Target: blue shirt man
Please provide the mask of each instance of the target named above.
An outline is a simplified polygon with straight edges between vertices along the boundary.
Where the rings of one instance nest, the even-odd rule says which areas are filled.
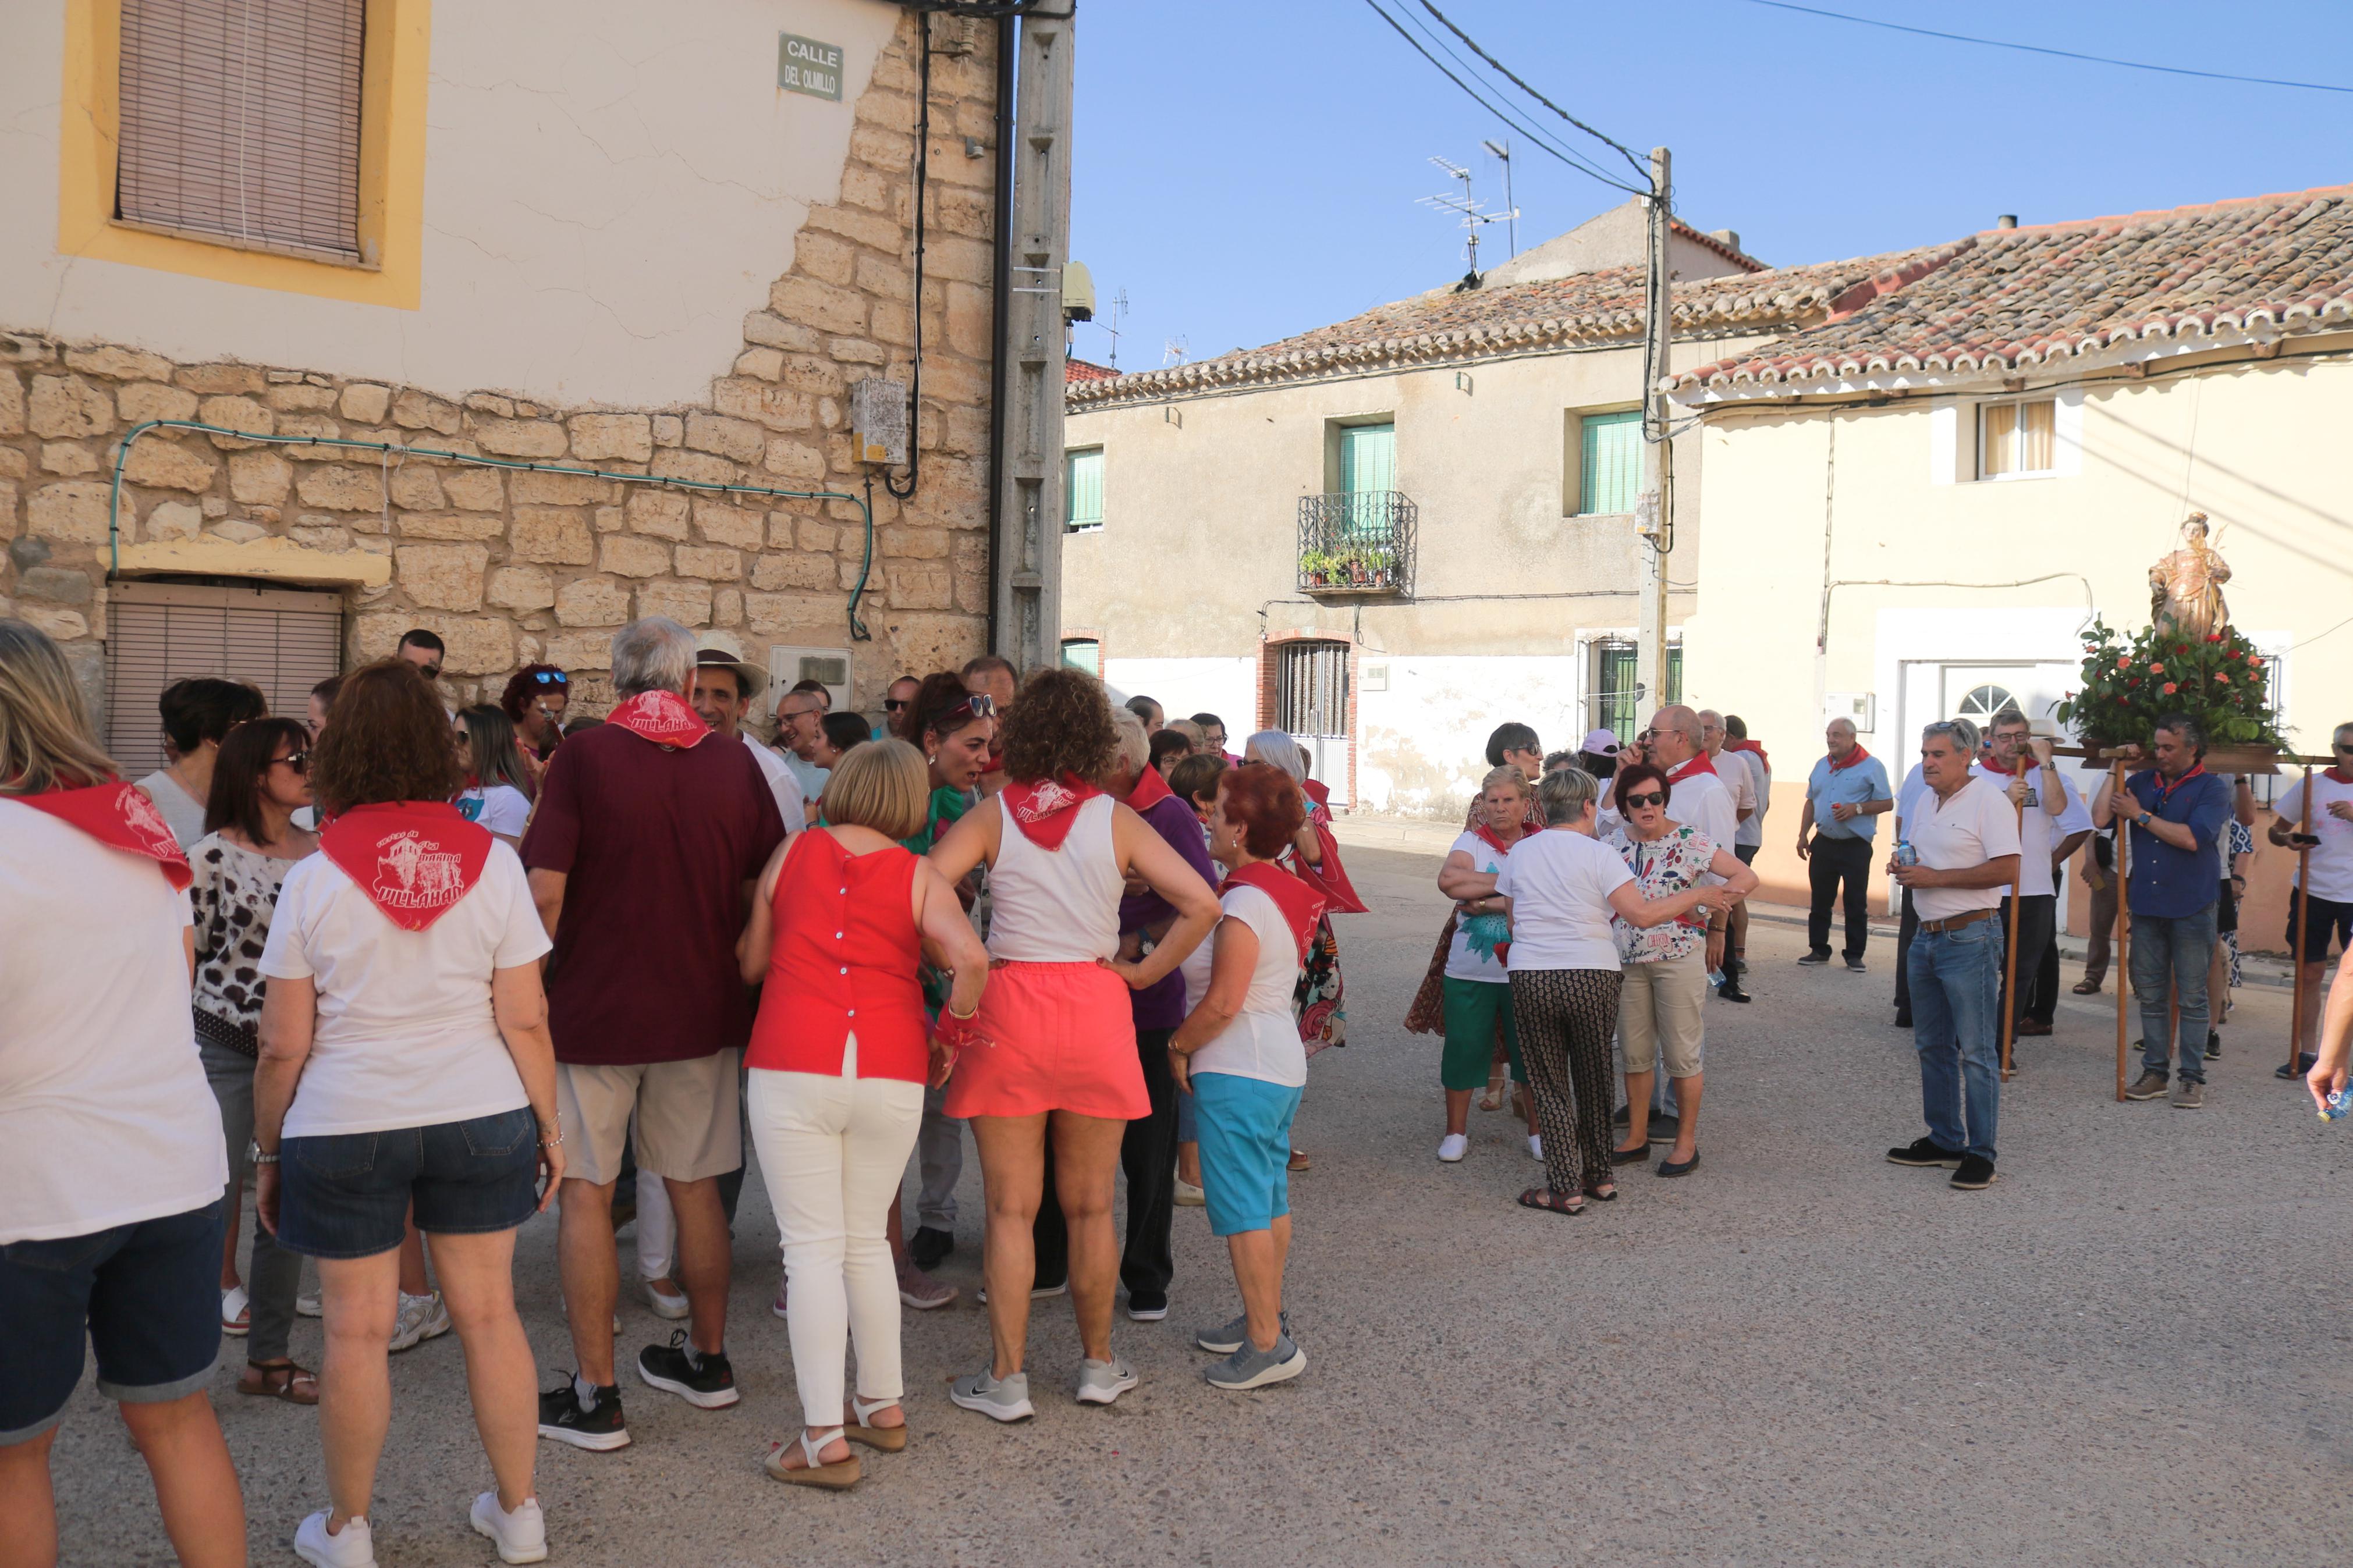
[[[2147,817],[2186,827],[2195,845],[2185,848],[2158,837],[2137,813],[2132,814],[2137,825],[2131,829],[2128,906],[2135,918],[2184,918],[2217,902],[2219,892],[2215,846],[2232,815],[2232,788],[2224,777],[2204,772],[2202,762],[2171,781],[2155,768],[2130,774],[2125,787]]]
[[[1840,815],[1833,808],[1841,804],[1856,807],[1893,798],[1884,766],[1849,737],[1850,748],[1843,759],[1829,754],[1816,761],[1809,780],[1806,797],[1811,808],[1813,828],[1821,837],[1872,839],[1875,832],[1875,815],[1857,811]]]

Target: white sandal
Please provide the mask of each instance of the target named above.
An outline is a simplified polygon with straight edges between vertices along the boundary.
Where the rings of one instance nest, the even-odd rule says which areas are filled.
[[[907,1447],[908,1433],[904,1424],[888,1429],[868,1426],[868,1418],[886,1409],[897,1407],[902,1402],[896,1398],[865,1401],[852,1394],[849,1403],[855,1422],[842,1428],[848,1440],[884,1452],[902,1452]]]
[[[787,1446],[781,1442],[771,1443],[763,1466],[771,1477],[786,1483],[843,1489],[855,1485],[861,1476],[860,1462],[855,1454],[840,1461],[828,1463],[820,1460],[821,1450],[847,1434],[841,1426],[819,1433],[813,1441],[805,1427],[797,1438],[806,1463],[800,1468],[789,1468],[783,1463]]]
[[[221,1291],[221,1332],[231,1337],[244,1337],[248,1333],[250,1324],[249,1296],[245,1287],[239,1286]]]

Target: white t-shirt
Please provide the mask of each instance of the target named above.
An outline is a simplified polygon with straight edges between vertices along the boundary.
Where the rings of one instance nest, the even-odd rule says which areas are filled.
[[[219,1204],[227,1173],[221,1119],[195,1051],[184,934],[192,922],[189,903],[150,860],[113,848],[46,813],[0,796],[0,1244],[82,1236]]]
[[[1717,752],[1710,759],[1720,783],[1732,795],[1736,823],[1739,812],[1747,811],[1752,821],[1757,806],[1757,793],[1755,776],[1747,765],[1747,755],[1741,752]]]
[[[2326,770],[2312,776],[2312,833],[2321,840],[2308,857],[2309,884],[2306,889],[2312,897],[2339,902],[2353,901],[2353,825],[2330,814],[2327,807],[2334,802],[2353,802],[2353,784],[2338,784]],[[2291,831],[2299,830],[2304,805],[2304,783],[2300,778],[2275,801],[2274,811]]]
[[[1188,1015],[1198,1005],[1208,987],[1212,971],[1215,942],[1214,928],[1211,936],[1198,943],[1179,964],[1178,970],[1186,987],[1186,1010]],[[1210,863],[1210,884],[1213,891],[1222,887],[1226,868],[1213,859]]]
[[[1729,782],[1733,774],[1720,775],[1695,770],[1671,779],[1671,793],[1667,809],[1669,819],[1703,834],[1715,846],[1733,846],[1736,841],[1737,826],[1736,796]],[[1723,879],[1711,874],[1705,880],[1713,886]]]
[[[1243,883],[1229,885],[1219,898],[1224,916],[1246,925],[1259,942],[1257,957],[1241,1010],[1222,1032],[1191,1057],[1193,1073],[1222,1073],[1292,1087],[1304,1087],[1307,1074],[1305,1052],[1291,1006],[1301,970],[1298,942],[1273,900],[1258,888]],[[1201,948],[1211,950],[1219,937],[1215,931]]]
[[[1458,920],[1443,973],[1449,978],[1504,984],[1509,983],[1506,969],[1491,949],[1483,952],[1471,942],[1467,919]],[[1451,847],[1448,858],[1459,852],[1469,856],[1473,870],[1482,873],[1497,872],[1506,857],[1474,832],[1465,832]]]
[[[2092,820],[2087,807],[2063,774],[2058,779],[2066,802],[2060,816],[2053,817],[2044,807],[2042,797],[2048,775],[2030,763],[2027,775],[2028,797],[2021,814],[2012,805],[2019,821],[2021,861],[2021,879],[2025,897],[2045,897],[2056,895],[2051,858],[2057,845],[2078,832],[2091,832]],[[1988,781],[2007,798],[2010,777],[1976,764],[1972,776]],[[1998,895],[2008,896],[2010,888],[1994,889]]]
[[[282,1131],[289,1137],[399,1130],[462,1121],[520,1108],[529,1101],[492,1015],[491,972],[535,962],[551,949],[514,848],[494,840],[480,881],[427,929],[416,932],[396,925],[323,853],[302,859],[286,878],[259,968],[269,978],[313,978],[319,994],[316,1034]]]
[[[1750,781],[1754,804],[1753,815],[1737,824],[1735,846],[1762,846],[1764,819],[1770,808],[1771,773],[1763,758],[1754,752],[1727,750],[1717,758],[1717,765],[1722,771],[1726,757],[1745,766]]]
[[[1941,803],[1930,786],[1917,804],[1917,820],[1905,819],[1906,836],[1924,865],[1939,870],[1972,868],[2002,857],[2021,853],[2016,809],[1996,784],[1974,775]],[[1916,913],[1922,921],[1946,920],[1970,910],[1998,909],[2004,890],[2000,887],[1968,889],[1942,887],[1916,889],[1913,895]]]
[[[147,795],[174,833],[185,852],[205,835],[206,803],[195,799],[167,771],[160,770],[136,781],[136,786]]]
[[[1572,829],[1550,829],[1535,834],[1515,846],[1498,871],[1497,893],[1513,900],[1513,931],[1507,967],[1511,972],[1568,969],[1620,969],[1620,963],[1612,929],[1609,894],[1634,879],[1621,857],[1604,843]]]
[[[770,747],[747,740],[743,742],[750,748],[775,798],[787,836],[800,832],[808,826],[806,804],[807,797],[797,776],[788,765],[786,759]]]
[[[462,816],[494,834],[519,840],[526,828],[532,806],[531,799],[513,785],[502,783],[485,787],[478,786],[463,790],[454,803]]]

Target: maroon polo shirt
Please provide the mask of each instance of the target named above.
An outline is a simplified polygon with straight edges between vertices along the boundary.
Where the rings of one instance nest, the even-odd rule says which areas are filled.
[[[607,1067],[691,1059],[746,1043],[752,1014],[733,952],[745,918],[742,886],[757,876],[786,832],[774,799],[749,749],[714,734],[690,749],[670,749],[610,724],[567,738],[549,763],[521,850],[525,868],[565,872],[568,879],[547,979],[551,1029],[559,1062]]]

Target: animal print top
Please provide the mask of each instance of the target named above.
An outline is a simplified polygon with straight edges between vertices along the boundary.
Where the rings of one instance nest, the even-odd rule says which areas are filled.
[[[188,852],[194,877],[190,890],[197,959],[193,1003],[198,1039],[258,1056],[257,1026],[266,988],[258,969],[283,879],[297,861],[269,857],[226,841],[216,833],[203,837]]]

